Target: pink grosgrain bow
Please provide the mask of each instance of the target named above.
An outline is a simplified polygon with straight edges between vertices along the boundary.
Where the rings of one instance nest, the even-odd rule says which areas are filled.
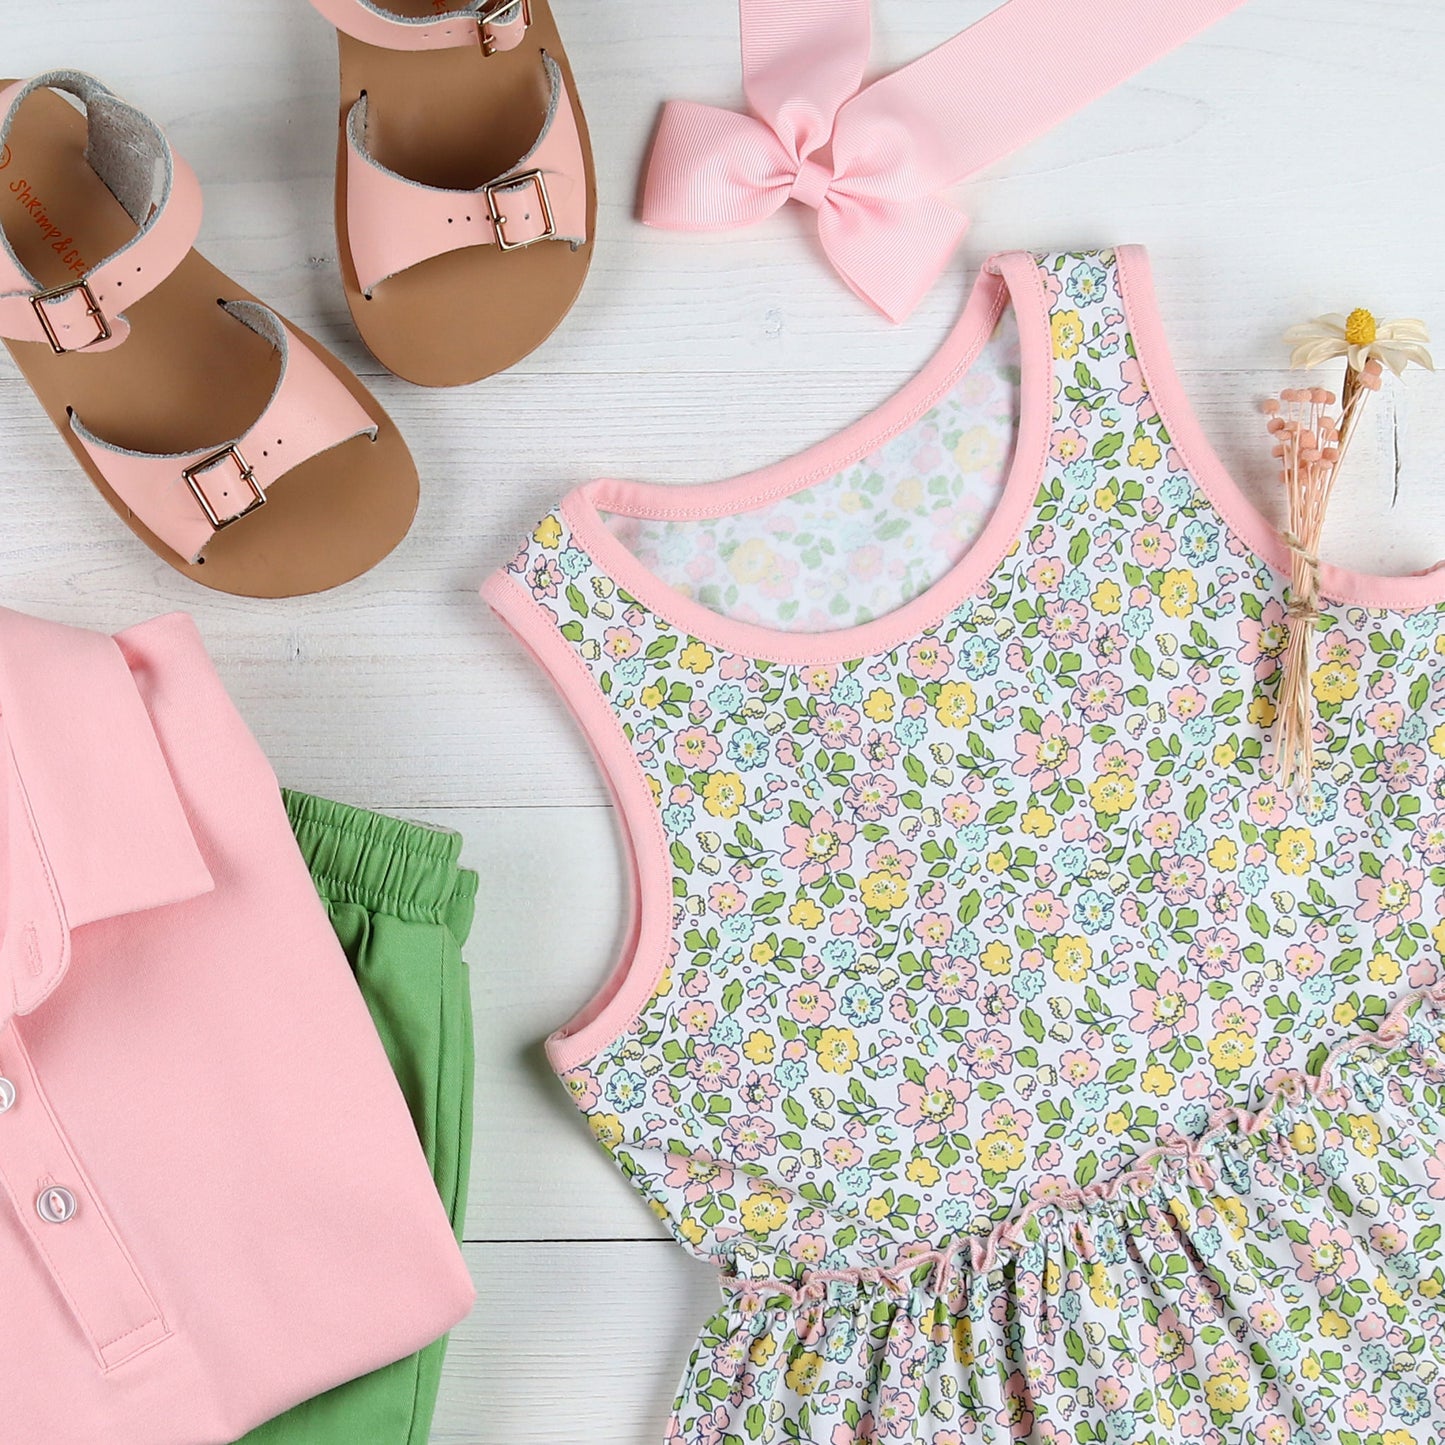
[[[683,231],[720,231],[757,223],[794,199],[817,210],[822,248],[849,288],[896,323],[910,314],[937,278],[970,225],[968,216],[936,193],[992,164],[1239,5],[1245,0],[1092,0],[1012,0],[926,56],[861,90],[871,39],[869,0],[740,0],[745,93],[752,115],[682,100],[664,106],[644,186],[640,217],[649,225]]]

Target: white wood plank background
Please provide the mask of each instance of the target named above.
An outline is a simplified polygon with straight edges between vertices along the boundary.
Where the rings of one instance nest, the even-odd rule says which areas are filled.
[[[589,289],[560,334],[512,374],[459,393],[423,393],[381,374],[350,332],[330,232],[335,70],[328,28],[303,0],[191,5],[178,0],[0,0],[3,69],[20,75],[63,64],[91,70],[164,123],[207,187],[203,249],[241,281],[331,343],[368,377],[409,436],[424,473],[422,514],[407,544],[372,576],[329,596],[280,604],[226,600],[187,585],[135,543],[97,499],[13,373],[0,366],[0,602],[78,624],[114,629],[164,609],[195,613],[231,690],[285,779],[299,787],[461,828],[485,882],[474,962],[479,1046],[479,1136],[466,1237],[481,1304],[456,1337],[434,1438],[449,1445],[644,1445],[660,1440],[673,1386],[713,1291],[612,1173],[547,1072],[539,1040],[604,978],[622,924],[619,860],[605,794],[561,708],[476,599],[474,588],[563,489],[598,473],[690,482],[734,473],[799,450],[875,405],[938,345],[980,260],[995,249],[1148,243],[1181,370],[1224,457],[1267,507],[1274,501],[1254,403],[1282,383],[1281,331],[1315,313],[1358,305],[1430,319],[1445,340],[1445,167],[1440,150],[1445,0],[1260,0],[963,191],[976,225],[955,265],[910,324],[893,329],[855,302],[818,262],[807,215],[797,207],[747,235],[694,239],[647,232],[633,218],[635,182],[659,101],[673,93],[735,105],[740,99],[733,0],[555,0],[595,137],[602,195],[599,248]],[[1445,556],[1445,383],[1420,374],[1381,404],[1330,533],[1329,555],[1358,567],[1407,572]],[[877,0],[877,68],[910,58],[990,9],[992,0]]]

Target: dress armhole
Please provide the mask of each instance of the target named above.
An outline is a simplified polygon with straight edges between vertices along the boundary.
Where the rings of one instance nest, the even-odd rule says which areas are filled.
[[[646,776],[611,707],[581,658],[561,635],[554,619],[508,574],[500,571],[485,582],[480,594],[532,654],[552,682],[580,728],[606,782],[619,816],[631,879],[629,921],[620,958],[600,991],[570,1020],[548,1038],[545,1051],[554,1070],[561,1074],[587,1063],[627,1033],[656,992],[670,957],[672,864],[661,820]]]

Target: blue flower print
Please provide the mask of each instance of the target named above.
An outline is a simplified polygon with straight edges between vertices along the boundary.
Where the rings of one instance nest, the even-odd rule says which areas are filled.
[[[728,742],[726,751],[728,759],[744,772],[765,765],[770,755],[771,741],[766,733],[747,727],[736,729]]]
[[[614,1109],[621,1113],[639,1107],[645,1102],[646,1080],[641,1074],[629,1069],[621,1069],[611,1075],[605,1088],[605,1096]]]

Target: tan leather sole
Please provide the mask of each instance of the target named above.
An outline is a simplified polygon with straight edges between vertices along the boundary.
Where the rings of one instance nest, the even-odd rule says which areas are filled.
[[[340,34],[341,100],[337,182],[337,230],[343,279],[355,325],[376,359],[395,374],[418,385],[441,387],[469,384],[510,368],[546,340],[571,310],[584,283],[592,258],[597,199],[590,139],[572,74],[548,0],[532,0],[532,23],[521,45],[486,58],[478,46],[448,51],[402,52],[380,49]],[[504,253],[494,245],[478,246],[436,257],[379,284],[368,301],[358,285],[348,236],[346,120],[363,91],[370,97],[369,125],[371,152],[387,168],[424,184],[453,189],[478,187],[509,170],[533,145],[547,115],[548,89],[540,55],[543,50],[560,66],[573,102],[586,167],[588,240],[575,250],[566,242],[546,242]],[[389,0],[388,8],[413,16],[434,13],[429,0]]]
[[[309,337],[296,333],[349,389],[380,429],[375,442],[360,437],[302,463],[271,487],[266,505],[215,535],[200,563],[190,564],[152,534],[111,490],[71,431],[72,410],[94,433],[117,446],[157,453],[183,453],[221,444],[250,430],[269,402],[280,363],[271,345],[222,310],[219,302],[256,299],[195,251],[154,291],[126,310],[132,335],[112,352],[55,354],[47,344],[6,343],[8,350],[95,486],[135,535],[178,572],[215,591],[254,597],[283,597],[326,590],[366,573],[397,546],[409,529],[418,505],[418,472],[401,434],[356,376]],[[47,286],[66,284],[134,236],[134,223],[85,161],[85,117],[59,95],[42,90],[22,105],[0,165],[0,222],[24,266]]]

